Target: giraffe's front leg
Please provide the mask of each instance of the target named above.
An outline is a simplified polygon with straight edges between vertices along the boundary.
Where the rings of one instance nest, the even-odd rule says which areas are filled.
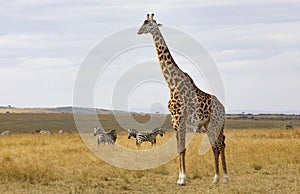
[[[185,164],[185,150],[181,153],[180,154],[179,158],[180,160],[180,164],[179,175],[177,183],[178,186],[185,186],[186,184],[186,179]]]
[[[185,162],[185,150],[186,152],[185,145],[185,130],[181,130],[184,128],[178,128],[180,129],[176,131],[177,143],[178,150],[179,154],[179,173],[179,177],[177,183],[178,186],[185,186],[186,184],[186,179]]]

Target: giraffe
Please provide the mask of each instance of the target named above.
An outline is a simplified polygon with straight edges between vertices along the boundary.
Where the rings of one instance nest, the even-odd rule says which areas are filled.
[[[195,84],[190,76],[181,70],[175,62],[159,29],[163,25],[158,23],[153,19],[154,15],[152,12],[151,17],[148,13],[146,19],[138,31],[138,35],[150,33],[153,37],[162,73],[170,90],[170,99],[168,102],[168,106],[171,116],[172,127],[176,132],[177,146],[179,162],[179,175],[177,185],[182,186],[186,186],[186,180],[185,157],[186,147],[185,143],[186,139],[186,131],[192,129],[204,127],[204,132],[206,132],[209,138],[211,146],[213,151],[215,163],[215,175],[213,181],[215,184],[219,182],[219,158],[220,154],[224,173],[223,178],[224,183],[228,182],[228,179],[225,156],[225,135],[224,137],[223,132],[225,121],[225,109],[215,96],[211,95],[200,90]]]

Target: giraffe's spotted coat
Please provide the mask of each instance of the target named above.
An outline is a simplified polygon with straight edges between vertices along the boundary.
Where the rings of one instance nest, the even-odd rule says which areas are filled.
[[[222,164],[224,172],[228,180],[225,156],[225,147],[223,131],[225,122],[225,111],[224,107],[215,96],[211,95],[200,90],[194,83],[191,77],[180,69],[173,59],[165,41],[159,29],[162,24],[157,24],[155,20],[153,20],[153,14],[149,18],[149,14],[137,34],[145,34],[149,33],[152,34],[161,68],[162,72],[170,90],[170,99],[168,103],[168,108],[170,112],[171,116],[172,127],[176,132],[178,152],[180,153],[180,170],[178,184],[181,185],[185,185],[186,178],[185,173],[185,151],[186,147],[185,142],[185,132],[191,128],[200,128],[203,126],[208,136],[214,153],[215,163],[215,174],[216,174],[214,182],[217,182],[219,175],[219,156],[221,155]]]

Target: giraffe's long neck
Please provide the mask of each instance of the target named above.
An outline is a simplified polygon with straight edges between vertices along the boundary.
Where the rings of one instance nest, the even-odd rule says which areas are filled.
[[[173,58],[160,31],[157,29],[156,31],[152,33],[153,38],[158,56],[162,72],[169,87],[172,90],[176,89],[178,80],[174,79],[174,77],[184,77],[185,73],[180,70],[180,69],[175,62]]]

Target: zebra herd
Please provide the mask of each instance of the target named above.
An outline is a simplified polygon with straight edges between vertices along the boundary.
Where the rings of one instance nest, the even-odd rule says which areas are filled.
[[[133,137],[136,139],[136,145],[139,146],[144,142],[151,142],[151,145],[156,144],[156,136],[159,135],[162,137],[164,133],[164,131],[160,128],[156,128],[156,129],[149,131],[145,132],[141,132],[135,129],[128,129],[128,138],[129,140],[132,136]],[[98,134],[97,141],[99,145],[101,144],[105,145],[105,143],[108,143],[110,145],[114,145],[116,141],[117,137],[117,131],[118,130],[114,129],[108,132],[104,132],[98,127],[99,128],[94,128],[94,136],[97,136]]]

